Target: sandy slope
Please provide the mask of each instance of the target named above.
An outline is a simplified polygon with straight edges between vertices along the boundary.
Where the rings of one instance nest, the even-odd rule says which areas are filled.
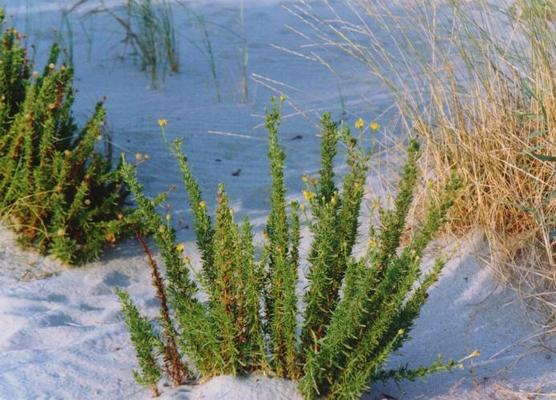
[[[297,48],[301,39],[286,28],[286,24],[301,30],[300,22],[280,7],[279,0],[246,1],[246,26],[249,45],[249,71],[256,80],[250,83],[250,102],[245,105],[239,104],[239,75],[236,38],[215,27],[211,27],[224,100],[217,105],[205,58],[189,41],[199,42],[199,32],[183,12],[176,12],[176,22],[179,27],[183,72],[169,78],[163,91],[147,90],[147,80],[127,56],[122,61],[121,33],[104,14],[79,20],[84,14],[76,14],[73,24],[78,96],[76,116],[82,121],[91,111],[96,100],[108,95],[109,123],[116,147],[134,157],[134,152],[149,153],[151,160],[140,168],[141,178],[150,194],[161,192],[178,181],[177,167],[162,144],[156,123],[159,118],[169,119],[168,135],[184,137],[192,165],[211,208],[217,183],[225,182],[240,216],[249,215],[260,230],[267,210],[268,185],[265,134],[259,125],[273,87],[289,95],[282,135],[288,156],[287,169],[288,185],[293,196],[298,196],[302,186],[300,176],[317,168],[318,142],[315,132],[316,111],[331,110],[338,119],[341,115],[340,91],[351,113],[374,119],[389,105],[389,96],[349,60],[338,58],[335,65],[343,72],[339,78],[315,63],[278,51],[277,47]],[[134,385],[130,372],[136,363],[113,290],[115,286],[126,287],[141,306],[156,314],[156,302],[153,298],[146,266],[135,243],[127,242],[110,252],[104,259],[85,268],[69,270],[48,259],[17,249],[9,231],[0,231],[0,399],[146,399],[149,393]],[[536,352],[533,328],[526,323],[515,295],[498,287],[490,273],[473,258],[477,240],[466,244],[457,257],[451,262],[438,286],[433,290],[410,341],[392,361],[392,365],[428,363],[441,353],[448,358],[460,358],[478,348],[482,353],[466,370],[432,377],[423,382],[405,383],[398,389],[393,383],[375,388],[374,397],[383,393],[406,399],[453,398],[512,398],[503,390],[556,391],[556,365],[549,353]],[[163,387],[165,399],[293,399],[296,395],[291,383],[261,378],[246,380],[222,377],[202,385],[171,390]],[[17,12],[16,22],[38,46],[38,58],[45,52],[54,30],[60,26],[60,6],[65,3],[46,0],[8,0],[8,12]],[[238,17],[238,1],[222,0],[198,3],[207,20],[236,29]],[[180,187],[170,195],[174,220],[184,219],[178,233],[188,252],[195,257],[191,230],[184,227],[192,221]],[[93,43],[87,41],[85,33],[94,37]]]

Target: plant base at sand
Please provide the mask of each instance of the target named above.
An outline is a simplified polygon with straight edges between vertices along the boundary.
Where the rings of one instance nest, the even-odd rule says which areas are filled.
[[[73,119],[71,109],[74,98],[72,83],[73,71],[67,66],[56,67],[59,50],[58,46],[53,47],[44,73],[31,72],[32,66],[26,57],[25,51],[20,45],[20,35],[13,29],[8,29],[3,34],[0,52],[0,212],[5,222],[18,233],[22,243],[36,247],[43,253],[51,254],[70,264],[79,264],[97,257],[105,246],[114,242],[123,232],[126,221],[124,202],[127,192],[117,169],[112,168],[110,149],[106,155],[96,151],[97,143],[103,140],[103,129],[105,113],[102,103],[97,104],[94,114],[82,130],[78,131]]]
[[[265,120],[269,135],[269,156],[272,180],[271,205],[261,254],[257,257],[251,226],[247,220],[237,224],[223,186],[218,191],[216,216],[212,219],[178,142],[173,148],[180,166],[193,210],[197,243],[202,259],[201,271],[195,280],[189,260],[182,254],[183,246],[176,245],[174,232],[169,221],[157,215],[154,203],[145,197],[131,167],[124,164],[122,172],[136,200],[142,219],[151,229],[167,269],[166,282],[153,278],[159,300],[163,297],[159,329],[140,315],[126,293],[120,292],[122,306],[141,368],[136,374],[139,384],[155,387],[163,370],[171,377],[167,360],[167,344],[176,340],[183,355],[183,376],[206,378],[222,375],[266,374],[298,381],[301,394],[306,398],[357,399],[375,380],[417,378],[431,372],[453,368],[457,363],[438,361],[427,367],[389,371],[382,369],[389,355],[400,348],[406,339],[427,297],[427,291],[438,278],[446,261],[440,257],[425,274],[421,269],[422,253],[443,223],[459,187],[459,181],[454,175],[448,182],[438,200],[430,203],[425,217],[402,248],[401,241],[417,181],[418,144],[413,141],[409,145],[407,162],[403,169],[393,209],[378,207],[380,225],[370,229],[366,254],[356,259],[352,253],[358,239],[359,217],[365,189],[369,154],[360,146],[363,129],[358,137],[353,136],[347,127],[338,125],[326,113],[322,119],[321,165],[318,179],[303,178],[307,184],[304,194],[308,204],[287,204],[284,171],[285,156],[278,139],[281,105],[274,103]],[[312,242],[309,253],[308,286],[303,296],[303,308],[296,290],[299,278],[301,216],[309,211]],[[341,189],[335,185],[334,160],[340,141],[347,147],[347,171]],[[209,299],[205,302],[200,301],[198,295],[201,287]],[[166,315],[164,303],[170,307],[172,317]]]

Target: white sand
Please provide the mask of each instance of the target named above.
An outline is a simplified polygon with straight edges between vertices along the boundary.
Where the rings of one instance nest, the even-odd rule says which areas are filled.
[[[105,14],[81,20],[94,39],[89,58],[89,43],[78,21],[82,14],[73,15],[77,95],[76,116],[82,122],[102,96],[108,96],[108,119],[116,147],[133,156],[135,152],[149,153],[151,160],[140,168],[140,177],[150,195],[180,183],[176,165],[162,144],[157,125],[158,118],[167,118],[169,137],[185,137],[187,153],[211,208],[217,183],[224,182],[240,216],[249,215],[260,230],[268,208],[268,184],[265,133],[259,125],[273,87],[287,92],[290,103],[286,106],[282,134],[287,153],[287,182],[292,196],[298,196],[302,188],[301,174],[317,170],[318,142],[314,127],[317,112],[330,109],[338,119],[341,112],[337,78],[319,64],[276,50],[276,46],[296,49],[301,39],[286,28],[288,24],[300,30],[303,26],[274,0],[246,1],[246,27],[249,46],[249,72],[259,82],[250,82],[250,102],[246,105],[239,104],[238,39],[211,25],[224,101],[217,105],[206,59],[188,41],[199,41],[200,33],[179,9],[175,9],[184,71],[168,78],[166,87],[159,91],[147,90],[147,80],[128,57],[122,61],[121,32]],[[117,286],[127,288],[139,305],[153,315],[157,312],[148,272],[139,248],[132,240],[109,252],[103,260],[79,269],[66,269],[54,261],[17,248],[10,233],[0,230],[0,399],[147,399],[150,393],[134,384],[130,371],[137,364],[113,289]],[[498,286],[489,271],[473,258],[479,239],[466,244],[446,270],[440,283],[434,288],[413,333],[413,338],[390,363],[416,365],[434,360],[438,355],[458,359],[478,348],[482,353],[465,370],[433,376],[423,382],[381,385],[372,390],[372,398],[385,394],[404,399],[457,398],[467,399],[512,398],[506,390],[537,392],[556,391],[556,365],[550,354],[536,347],[535,330],[525,321],[517,296]],[[201,385],[172,389],[162,386],[163,399],[296,399],[295,388],[291,383],[259,377],[248,379],[221,377]],[[368,119],[374,118],[389,105],[387,93],[348,59],[338,58],[335,64],[341,72],[341,90],[349,110]],[[26,0],[8,0],[8,12],[17,11],[16,23],[37,45],[40,60],[60,23],[60,1]],[[207,20],[237,30],[238,1],[200,2],[200,9]],[[170,196],[173,218],[191,225],[191,216],[180,185]],[[195,259],[192,231],[182,226],[177,233]],[[295,109],[309,111],[300,116]],[[241,168],[239,177],[231,174]]]

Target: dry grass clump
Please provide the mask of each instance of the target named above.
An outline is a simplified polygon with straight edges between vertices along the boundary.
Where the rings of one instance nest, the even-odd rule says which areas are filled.
[[[556,114],[553,77],[547,74],[529,82],[514,72],[510,77],[491,65],[486,65],[483,76],[474,76],[467,86],[468,94],[467,102],[463,103],[463,94],[454,91],[454,85],[446,88],[443,83],[432,87],[432,99],[433,123],[417,120],[414,131],[426,139],[428,162],[425,167],[434,171],[434,177],[441,176],[449,166],[457,167],[467,183],[465,195],[455,206],[450,228],[455,233],[462,233],[479,226],[484,231],[491,250],[493,263],[502,277],[528,292],[537,291],[543,304],[551,306],[553,314],[556,305],[549,299],[553,294],[553,286],[556,281],[552,236],[556,203],[553,197],[556,181],[554,163],[544,154],[553,154],[556,132],[554,121]],[[534,82],[536,88],[527,85]]]
[[[549,9],[534,1],[523,0],[516,4],[518,12],[512,14],[493,13],[485,4],[476,17],[454,4],[454,20],[459,32],[450,36],[447,45],[455,49],[456,60],[443,59],[444,74],[430,73],[426,76],[431,100],[422,118],[409,114],[415,122],[414,131],[427,142],[428,164],[424,166],[440,176],[450,166],[455,166],[467,182],[466,195],[455,206],[451,228],[458,233],[478,226],[484,231],[492,253],[492,264],[504,279],[522,290],[528,299],[534,298],[549,310],[549,319],[553,321],[556,311],[556,271],[553,236],[555,225],[556,205],[553,194],[556,187],[555,165],[551,155],[556,154],[556,85],[554,71],[556,57],[555,28],[549,19]]]
[[[459,234],[478,227],[484,232],[492,252],[492,264],[504,279],[522,291],[526,300],[533,299],[549,312],[549,321],[554,323],[556,316],[556,268],[554,250],[556,204],[554,197],[556,186],[555,162],[556,148],[556,26],[553,21],[554,4],[540,0],[525,0],[494,6],[480,0],[473,2],[450,1],[446,4],[434,0],[397,4],[365,0],[345,0],[340,7],[326,2],[328,15],[316,16],[313,7],[303,1],[291,11],[305,20],[313,33],[310,48],[339,49],[362,63],[394,93],[407,131],[424,139],[424,169],[431,178],[429,188],[433,188],[455,167],[466,182],[465,195],[455,204],[448,229]]]

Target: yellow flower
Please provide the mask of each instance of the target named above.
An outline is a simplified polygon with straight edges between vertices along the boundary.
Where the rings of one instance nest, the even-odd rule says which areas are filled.
[[[317,185],[319,181],[318,178],[314,177],[316,178],[312,178],[311,180],[311,184],[315,186]]]
[[[176,250],[181,253],[184,251],[184,247],[183,243],[180,243],[176,245]]]
[[[169,122],[165,119],[160,119],[159,118],[158,123],[161,128],[164,128],[168,123]]]
[[[162,225],[159,226],[159,231],[160,233],[164,233],[166,230],[166,226]]]
[[[380,201],[376,199],[374,199],[371,203],[371,208],[372,210],[376,210],[380,209],[381,205]]]
[[[110,243],[115,243],[116,241],[116,237],[114,233],[110,232],[107,232],[105,236],[105,240]]]
[[[302,179],[303,181],[303,182],[307,183],[309,179],[307,175],[303,175]]]
[[[72,153],[70,150],[66,150],[65,149],[64,154],[66,157],[70,157]]]
[[[285,101],[286,97],[283,95],[281,95],[279,99],[281,100],[279,101],[283,103]]]
[[[315,195],[314,193],[308,190],[304,190],[303,193],[304,198],[308,201],[312,201],[310,200],[314,199]]]
[[[57,236],[61,236],[60,237],[65,235],[65,229],[61,228],[57,230]]]
[[[365,123],[363,119],[361,118],[360,118],[356,120],[355,125],[356,129],[361,130],[363,130]]]
[[[206,207],[206,203],[205,201],[201,201],[199,204],[200,208],[205,209]]]
[[[371,131],[375,132],[380,129],[380,126],[378,122],[374,121],[370,123],[369,127],[371,130]]]

